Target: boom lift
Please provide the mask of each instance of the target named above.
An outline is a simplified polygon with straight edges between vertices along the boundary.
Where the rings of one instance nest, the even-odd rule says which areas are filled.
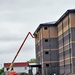
[[[15,59],[16,59],[22,48],[29,35],[31,35],[32,38],[37,38],[37,34],[33,35],[32,36],[31,32],[28,32],[28,33],[25,38],[20,47],[18,50],[18,51],[15,56],[9,67],[8,71],[10,72],[12,67],[13,67]]]

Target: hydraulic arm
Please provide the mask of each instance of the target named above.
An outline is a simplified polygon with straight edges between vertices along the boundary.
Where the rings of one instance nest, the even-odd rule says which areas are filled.
[[[31,32],[28,32],[28,33],[21,45],[19,49],[18,50],[18,51],[15,56],[9,67],[8,71],[11,71],[12,66],[13,67],[15,59],[16,59],[23,46],[25,42],[29,35],[30,34],[32,38],[37,38],[37,36],[31,34]]]

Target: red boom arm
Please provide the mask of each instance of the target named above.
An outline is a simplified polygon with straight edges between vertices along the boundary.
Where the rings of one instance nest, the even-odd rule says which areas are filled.
[[[18,51],[15,56],[12,62],[9,67],[9,70],[7,71],[10,71],[13,65],[15,60],[22,48],[25,42],[29,35],[30,34],[32,38],[37,38],[37,36],[33,36],[30,31],[29,33],[28,31],[28,33],[21,45],[19,49],[18,50]]]

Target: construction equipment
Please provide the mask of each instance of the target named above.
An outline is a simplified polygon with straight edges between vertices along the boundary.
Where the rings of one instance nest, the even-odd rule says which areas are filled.
[[[22,48],[25,42],[29,35],[31,35],[32,38],[37,38],[37,34],[33,35],[32,36],[31,32],[28,32],[28,33],[21,45],[19,49],[18,50],[18,51],[15,56],[9,67],[8,71],[11,71],[12,66],[13,67],[15,59],[16,59]]]

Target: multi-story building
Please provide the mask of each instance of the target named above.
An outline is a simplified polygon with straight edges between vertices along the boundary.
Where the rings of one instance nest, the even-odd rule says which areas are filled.
[[[74,34],[75,30],[75,9],[71,9],[73,10],[68,10],[55,22],[44,23],[40,24],[34,33],[35,36],[37,33],[37,38],[35,39],[36,51],[36,56],[37,62],[41,63],[41,67],[42,75],[46,75],[55,74],[59,75],[62,74],[75,74],[75,32]]]
[[[57,24],[58,34],[58,40],[59,48],[58,46],[59,50],[59,62],[60,74],[75,74],[75,65],[74,67],[75,61],[75,33],[74,35],[75,29],[75,10],[69,10],[65,12],[59,20],[58,20],[56,24]]]

